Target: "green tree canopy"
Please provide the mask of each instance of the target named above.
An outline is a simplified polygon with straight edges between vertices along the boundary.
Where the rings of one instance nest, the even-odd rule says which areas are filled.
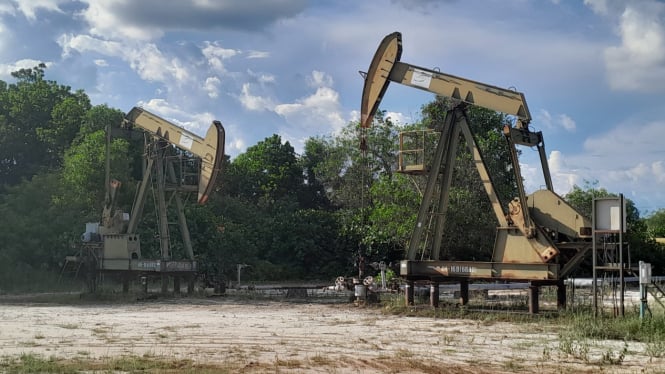
[[[72,92],[70,87],[57,84],[57,82],[44,80],[44,63],[30,69],[22,69],[11,74],[17,81],[11,85],[1,81],[0,88],[0,184],[15,185],[25,178],[30,178],[41,170],[55,170],[62,164],[64,152],[78,132],[83,116],[90,107],[90,100],[82,91]]]

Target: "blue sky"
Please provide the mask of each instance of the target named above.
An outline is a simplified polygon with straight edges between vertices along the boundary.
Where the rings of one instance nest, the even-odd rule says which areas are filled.
[[[126,112],[138,104],[202,134],[214,118],[222,121],[227,131],[227,153],[234,156],[276,132],[300,151],[307,137],[331,134],[358,118],[363,81],[357,71],[366,71],[381,38],[394,31],[403,33],[402,61],[502,87],[513,87],[524,93],[533,117],[532,128],[543,131],[556,191],[562,195],[586,181],[597,181],[599,186],[632,199],[643,214],[665,207],[665,3],[660,1],[582,0],[371,0],[308,1],[304,0],[0,0],[0,80],[13,81],[9,72],[45,61],[47,78],[88,92],[94,104],[106,104]],[[381,104],[395,122],[408,123],[419,120],[420,107],[434,96],[393,83]],[[523,148],[522,169],[528,191],[543,185],[536,151]]]

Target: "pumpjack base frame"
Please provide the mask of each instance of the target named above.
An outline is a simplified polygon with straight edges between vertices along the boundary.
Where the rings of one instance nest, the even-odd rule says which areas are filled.
[[[427,260],[422,261],[408,260],[404,260],[400,262],[400,274],[408,279],[415,280],[429,279],[435,281],[440,281],[452,278],[467,278],[481,280],[537,281],[558,281],[559,264],[543,263],[516,263],[494,262],[462,261],[449,261]]]
[[[563,279],[558,277],[559,265],[546,263],[510,263],[466,261],[447,261],[427,260],[423,261],[403,260],[400,264],[400,275],[406,278],[405,301],[406,306],[414,306],[414,285],[416,281],[428,281],[430,285],[430,307],[439,307],[439,282],[460,282],[460,305],[467,305],[469,298],[469,281],[494,281],[529,282],[528,294],[529,298],[528,306],[530,314],[537,314],[539,310],[539,290],[541,286],[557,286],[557,307],[564,310],[566,306],[566,286]]]

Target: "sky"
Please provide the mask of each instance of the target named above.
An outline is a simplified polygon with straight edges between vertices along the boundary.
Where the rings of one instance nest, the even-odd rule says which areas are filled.
[[[533,118],[530,128],[543,132],[555,191],[563,196],[575,185],[585,188],[589,184],[631,198],[643,216],[665,207],[665,2],[653,0],[321,0],[0,0],[0,80],[12,82],[11,71],[47,63],[46,78],[86,92],[94,105],[104,104],[126,112],[138,105],[203,135],[213,119],[221,120],[226,130],[226,153],[233,157],[275,133],[301,153],[306,138],[333,135],[350,121],[358,121],[363,81],[358,71],[366,71],[381,39],[394,31],[402,32],[403,46],[401,61],[524,93]],[[433,95],[394,83],[387,90],[381,106],[396,123],[407,124],[420,120],[420,107],[434,99]],[[537,150],[522,147],[521,166],[527,192],[544,187]]]

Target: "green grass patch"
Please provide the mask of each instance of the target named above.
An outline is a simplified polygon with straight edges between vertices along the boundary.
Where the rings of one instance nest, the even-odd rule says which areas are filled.
[[[0,372],[41,373],[68,373],[93,372],[153,373],[230,373],[237,372],[238,367],[227,365],[197,364],[190,360],[184,359],[173,359],[132,356],[126,356],[114,358],[98,359],[79,358],[75,359],[57,359],[53,357],[46,358],[40,355],[24,354],[17,357],[0,359]]]

